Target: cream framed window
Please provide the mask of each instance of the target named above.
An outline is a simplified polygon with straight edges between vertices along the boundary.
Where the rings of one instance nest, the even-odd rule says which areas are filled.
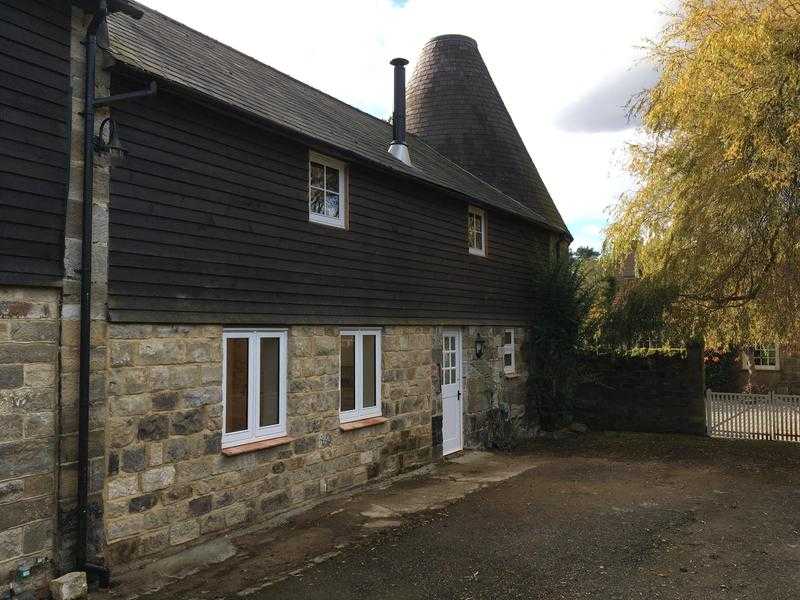
[[[256,330],[232,329],[223,331],[223,424],[222,447],[227,448],[266,439],[286,436],[287,364],[287,342],[288,332],[284,330]]]
[[[344,423],[369,418],[381,416],[381,389],[382,373],[381,350],[381,331],[376,329],[341,330],[340,371],[340,422]]]
[[[314,152],[309,152],[309,194],[308,198],[309,208],[309,221],[312,222],[344,229],[346,225],[347,197],[346,172],[346,164],[340,161]]]
[[[478,256],[486,256],[486,219],[484,210],[474,206],[469,206],[468,211],[468,243],[469,253]]]
[[[759,370],[780,370],[780,364],[779,350],[777,344],[768,344],[764,345],[757,345],[752,348],[752,361],[754,369]]]
[[[509,328],[504,330],[503,337],[502,355],[503,363],[503,370],[506,375],[512,375],[516,373],[515,348],[515,336],[514,329]]]

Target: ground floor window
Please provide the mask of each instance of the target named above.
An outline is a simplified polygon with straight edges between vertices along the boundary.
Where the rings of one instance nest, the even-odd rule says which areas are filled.
[[[340,372],[340,422],[348,422],[381,415],[381,335],[380,330],[350,330],[341,332]]]
[[[286,435],[287,358],[287,332],[283,330],[225,330],[223,336],[223,447],[230,447],[260,440]]]

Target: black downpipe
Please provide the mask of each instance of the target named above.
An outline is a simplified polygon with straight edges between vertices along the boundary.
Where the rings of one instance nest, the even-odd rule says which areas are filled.
[[[98,37],[101,32],[107,37],[107,18],[110,12],[121,12],[134,19],[140,19],[143,15],[142,11],[123,0],[98,0],[96,11],[85,33],[85,66],[84,131],[83,158],[84,163],[82,225],[80,308],[78,442],[78,535],[75,557],[75,568],[97,576],[102,587],[108,587],[110,576],[107,568],[89,562],[87,554],[89,542],[89,487],[90,483],[89,448],[91,333],[92,250],[94,154],[96,147],[94,127],[96,107],[108,106],[114,102],[150,96],[156,94],[156,85],[152,81],[146,90],[113,96],[96,98],[96,76]]]
[[[78,438],[78,535],[76,551],[76,570],[87,571],[89,464],[90,368],[91,351],[90,347],[92,254],[93,234],[92,230],[94,155],[94,137],[96,74],[97,32],[108,13],[107,2],[101,0],[85,35],[85,76],[84,139],[83,157],[84,165],[83,191],[80,305],[79,391]]]

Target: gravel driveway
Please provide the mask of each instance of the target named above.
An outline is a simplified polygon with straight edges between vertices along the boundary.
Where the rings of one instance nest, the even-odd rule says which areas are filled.
[[[593,434],[572,440],[535,443],[526,453],[536,465],[518,476],[480,490],[437,510],[423,512],[374,532],[323,561],[245,596],[259,600],[379,598],[438,599],[520,598],[677,599],[792,599],[800,597],[800,445],[725,441],[691,437],[624,434]],[[242,598],[242,594],[224,593],[225,598]],[[204,598],[221,597],[211,591]]]

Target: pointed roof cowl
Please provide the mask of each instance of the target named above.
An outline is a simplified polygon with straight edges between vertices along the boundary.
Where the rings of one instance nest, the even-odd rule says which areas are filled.
[[[424,46],[407,89],[407,129],[459,165],[540,214],[550,226],[569,235],[567,228],[536,168],[509,114],[473,39],[462,35],[441,35],[433,38]]]

